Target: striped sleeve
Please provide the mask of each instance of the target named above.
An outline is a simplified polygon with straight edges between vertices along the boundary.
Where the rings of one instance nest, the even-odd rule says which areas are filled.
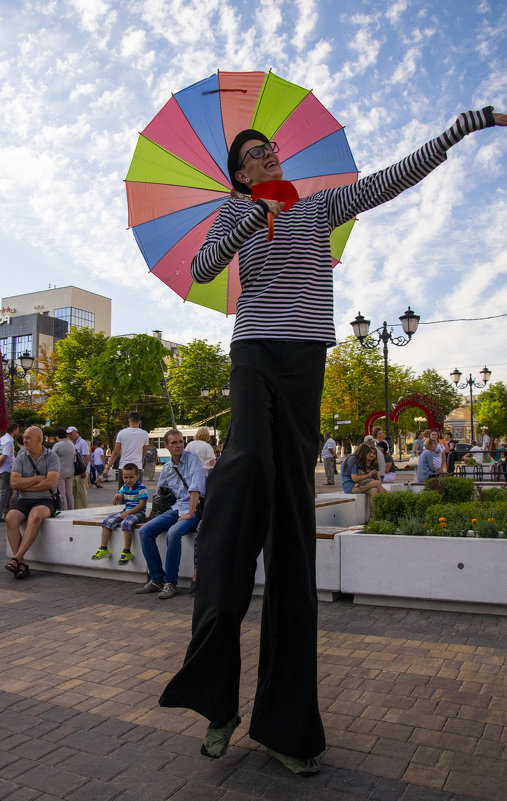
[[[260,205],[248,203],[248,214],[239,218],[234,209],[241,202],[232,200],[225,203],[221,208],[216,220],[211,227],[204,243],[192,261],[191,270],[192,278],[199,283],[207,283],[211,281],[226,267],[243,244],[255,233],[266,225],[266,215]]]
[[[489,127],[494,127],[495,123],[492,106],[488,106],[479,111],[470,111],[464,112],[458,117],[453,126],[445,131],[437,140],[442,148],[445,151],[458,142],[470,133]]]
[[[353,218],[360,213],[380,205],[394,198],[406,189],[415,185],[446,160],[446,151],[469,133],[495,125],[491,105],[479,111],[465,112],[459,116],[454,125],[438,137],[428,142],[416,151],[392,166],[359,180],[349,186],[326,190],[330,223],[333,228]]]

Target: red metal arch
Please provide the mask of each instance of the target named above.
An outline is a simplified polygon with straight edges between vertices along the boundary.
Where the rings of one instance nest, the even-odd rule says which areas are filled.
[[[389,417],[393,422],[397,422],[402,411],[412,407],[418,408],[425,412],[428,422],[428,428],[437,428],[442,429],[444,420],[444,415],[442,409],[432,396],[414,393],[401,398],[395,408],[389,413]],[[372,413],[367,419],[365,423],[365,434],[372,434],[374,423],[378,420],[385,417],[385,411],[379,410]]]

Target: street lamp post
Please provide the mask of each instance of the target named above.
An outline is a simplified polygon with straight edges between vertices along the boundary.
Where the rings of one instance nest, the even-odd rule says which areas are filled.
[[[10,388],[9,410],[12,415],[14,408],[14,383],[16,377],[22,378],[26,377],[27,372],[32,369],[34,358],[26,350],[19,358],[18,360],[11,358],[4,368],[5,378],[9,378]],[[19,368],[15,361],[19,361],[20,366]]]
[[[470,373],[469,377],[462,383],[459,383],[462,374],[456,367],[450,375],[452,381],[457,388],[463,389],[468,386],[470,389],[470,411],[471,433],[471,441],[474,440],[473,400],[472,387],[481,388],[485,387],[491,376],[491,371],[486,366],[480,371],[483,381],[476,381]]]
[[[406,337],[400,336],[395,336],[393,328],[388,326],[385,320],[382,326],[369,334],[370,321],[364,318],[359,311],[354,321],[350,322],[354,334],[364,349],[373,350],[382,342],[383,343],[384,377],[385,425],[386,440],[390,446],[389,421],[389,389],[388,366],[388,343],[398,346],[406,346],[418,328],[420,316],[415,314],[409,306],[406,312],[399,317]]]
[[[214,435],[216,439],[217,425],[217,403],[219,395],[214,389],[211,395],[209,389],[205,384],[201,389],[201,395],[206,398],[210,398],[213,402],[214,414]],[[228,385],[224,385],[221,390],[222,397],[228,397],[230,393],[230,388]]]

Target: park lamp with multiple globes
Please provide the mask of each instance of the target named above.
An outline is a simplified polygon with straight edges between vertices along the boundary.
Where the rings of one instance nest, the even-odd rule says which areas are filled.
[[[210,390],[205,384],[201,389],[201,395],[205,398],[209,398],[213,401],[214,415],[214,435],[216,438],[217,428],[217,403],[219,395],[214,389],[210,395]],[[230,388],[228,385],[224,385],[221,390],[222,397],[228,397],[230,393]]]
[[[475,440],[474,435],[473,404],[473,394],[472,387],[481,388],[485,387],[491,376],[491,372],[486,366],[479,372],[483,380],[482,381],[476,381],[471,375],[461,383],[459,383],[461,378],[462,373],[456,367],[450,375],[451,380],[457,388],[463,389],[468,386],[470,389],[470,414],[471,436],[471,441]]]
[[[406,346],[418,328],[420,316],[415,314],[409,306],[406,312],[399,317],[406,338],[402,336],[395,336],[393,328],[388,326],[385,320],[382,326],[371,333],[369,332],[370,322],[359,312],[354,321],[350,322],[354,335],[359,341],[362,347],[369,350],[375,349],[382,341],[383,345],[384,371],[385,428],[386,439],[390,446],[389,429],[389,389],[388,366],[388,343],[398,346]]]
[[[16,359],[12,358],[8,362],[4,363],[4,374],[6,378],[9,378],[10,390],[9,411],[11,415],[14,409],[14,394],[15,378],[25,378],[27,373],[32,369],[35,359],[27,350]]]

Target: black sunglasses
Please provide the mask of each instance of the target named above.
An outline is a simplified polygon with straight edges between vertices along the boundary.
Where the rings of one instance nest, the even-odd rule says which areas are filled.
[[[267,151],[275,154],[279,152],[279,145],[275,142],[267,142],[263,144],[255,146],[247,150],[242,160],[237,169],[240,170],[248,154],[255,159],[259,159],[263,157]]]

